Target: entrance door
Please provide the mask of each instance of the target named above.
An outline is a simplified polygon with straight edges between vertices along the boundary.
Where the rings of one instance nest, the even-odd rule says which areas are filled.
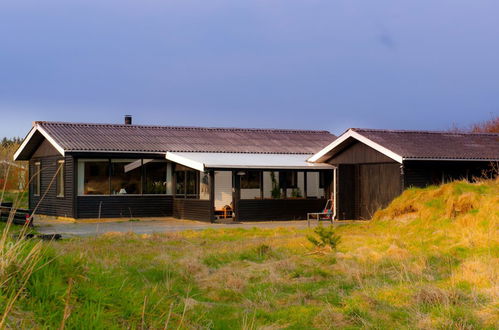
[[[231,206],[232,202],[232,171],[215,171],[215,194],[214,198],[215,210],[221,210],[227,205]]]

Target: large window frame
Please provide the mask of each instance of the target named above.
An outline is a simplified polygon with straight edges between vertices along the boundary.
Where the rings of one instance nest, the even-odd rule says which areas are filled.
[[[172,192],[167,190],[171,189],[171,184],[172,180],[171,175],[171,164],[165,160],[151,159],[142,159],[142,194],[155,196],[156,195],[172,195]],[[160,176],[155,173],[154,165],[158,164],[165,164],[165,175],[161,183]],[[153,192],[158,190],[164,192]]]
[[[293,189],[298,188],[298,172],[296,171],[281,171],[279,177],[279,181],[280,187],[281,189],[286,188],[288,188]]]
[[[243,189],[259,189],[261,188],[262,180],[262,176],[263,172],[262,171],[254,170],[248,170],[250,171],[245,171],[245,174],[241,176],[240,181],[240,188]]]
[[[64,198],[65,194],[65,161],[63,160],[59,160],[57,161],[58,169],[57,167],[56,187],[56,197],[60,198]]]
[[[171,196],[172,194],[169,187],[171,180],[171,163],[162,159],[127,158],[82,158],[77,160],[77,196],[87,197],[88,196]],[[113,164],[121,163],[127,161],[130,165],[134,162],[138,162],[137,166],[135,170],[138,168],[140,172],[140,183],[138,186],[139,193],[126,193],[120,189],[121,193],[112,193],[113,182],[116,183],[119,181],[113,181]],[[107,164],[107,174],[106,178],[107,192],[102,194],[93,194],[85,193],[85,186],[86,182],[85,173],[85,163],[100,162]],[[147,175],[145,167],[151,163],[164,163],[164,178],[163,183],[165,186],[162,193],[145,192],[146,176]]]
[[[40,196],[41,188],[41,161],[36,161],[38,162],[34,162],[32,178],[32,182],[33,194],[35,196]]]
[[[132,159],[110,159],[110,195],[142,195],[143,189],[143,159],[136,160]],[[132,168],[127,171],[127,165],[134,165]],[[137,164],[132,164],[136,162]]]
[[[199,184],[200,178],[199,171],[180,165],[176,165],[174,170],[175,180],[174,194],[175,198],[194,199],[199,198]],[[194,189],[192,191],[188,191],[189,187]]]

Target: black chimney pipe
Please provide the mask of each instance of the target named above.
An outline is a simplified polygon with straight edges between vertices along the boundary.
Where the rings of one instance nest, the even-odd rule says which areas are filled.
[[[125,121],[125,125],[132,125],[132,116],[130,115],[125,115],[124,119]]]

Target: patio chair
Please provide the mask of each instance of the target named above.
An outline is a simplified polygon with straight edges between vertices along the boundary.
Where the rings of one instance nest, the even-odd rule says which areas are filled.
[[[333,212],[334,205],[332,195],[331,198],[327,200],[326,204],[322,212],[307,213],[308,228],[309,226],[310,228],[310,221],[313,220],[317,220],[318,222],[322,220],[326,220],[331,222],[332,223],[333,223],[334,217],[334,210]]]

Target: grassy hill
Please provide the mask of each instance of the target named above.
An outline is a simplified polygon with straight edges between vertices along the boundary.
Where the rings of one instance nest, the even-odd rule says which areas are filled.
[[[274,329],[390,328],[453,329],[495,328],[499,323],[499,231],[499,180],[474,184],[456,182],[437,187],[408,190],[386,209],[378,212],[373,221],[343,225],[336,230],[341,236],[338,252],[317,253],[306,237],[312,231],[289,229],[264,230],[255,229],[210,230],[157,235],[108,234],[101,237],[76,239],[50,243],[22,242],[16,249],[17,257],[13,258],[12,245],[2,244],[0,277],[1,283],[0,307],[3,311],[16,293],[20,293],[6,319],[7,324],[13,327],[53,328],[63,325],[67,328],[98,329],[128,328],[153,329],[159,328]]]

